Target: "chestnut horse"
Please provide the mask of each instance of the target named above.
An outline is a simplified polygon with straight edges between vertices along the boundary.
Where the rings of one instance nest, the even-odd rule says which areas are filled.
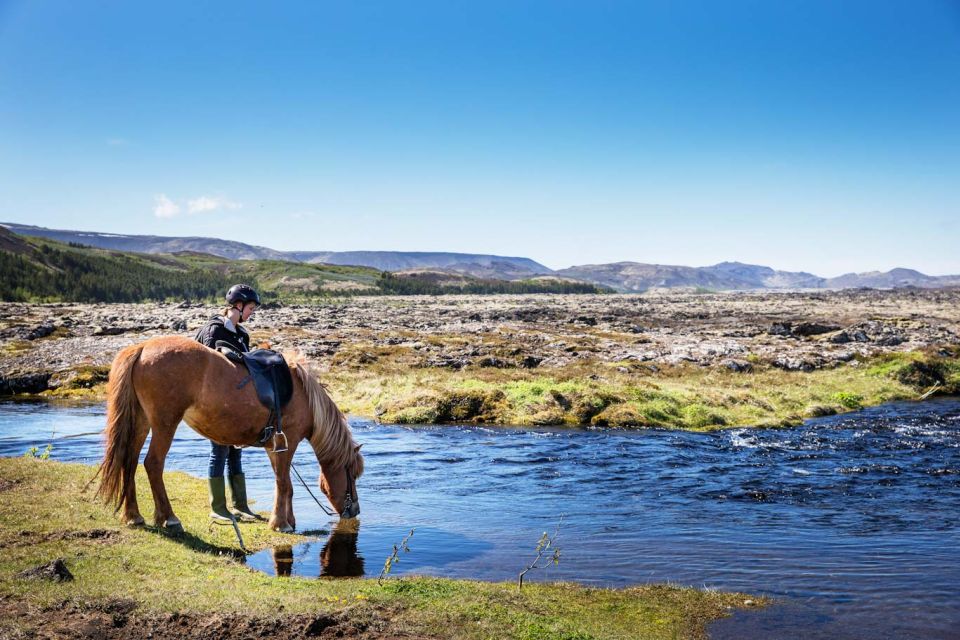
[[[130,525],[144,524],[137,505],[135,474],[140,453],[149,432],[152,436],[144,464],[155,502],[154,525],[181,532],[183,527],[173,512],[163,481],[164,462],[181,419],[204,437],[225,445],[248,445],[256,441],[267,422],[269,411],[259,402],[253,384],[237,388],[247,375],[245,368],[230,361],[225,355],[184,336],[163,336],[123,349],[114,359],[109,376],[105,457],[100,465],[101,482],[97,493],[123,511],[123,521]],[[335,511],[343,518],[353,518],[360,512],[355,481],[363,472],[363,459],[343,413],[337,408],[303,357],[284,354],[291,369],[294,388],[292,398],[283,409],[282,425],[288,441],[288,450],[273,454],[271,442],[266,447],[276,478],[275,502],[269,525],[276,530],[288,532],[295,530],[290,473],[292,459],[299,443],[307,439],[321,467],[320,487]]]

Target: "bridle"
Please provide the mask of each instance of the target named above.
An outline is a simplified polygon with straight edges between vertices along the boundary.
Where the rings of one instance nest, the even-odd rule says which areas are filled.
[[[345,465],[344,469],[347,481],[346,486],[346,490],[344,500],[344,506],[343,511],[349,513],[353,505],[353,497],[352,488],[354,485],[354,480],[349,469],[349,465]]]
[[[344,511],[348,512],[353,505],[354,499],[352,489],[354,485],[354,479],[349,469],[349,466],[345,466],[344,470],[346,474],[347,482],[346,490],[344,500]],[[291,460],[291,468],[301,483],[320,508],[329,516],[337,516],[342,517],[342,515],[331,510],[318,500],[300,474]]]

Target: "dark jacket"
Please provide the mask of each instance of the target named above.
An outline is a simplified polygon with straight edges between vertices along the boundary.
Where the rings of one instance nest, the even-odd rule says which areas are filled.
[[[240,325],[236,325],[237,331],[235,334],[224,326],[224,316],[215,316],[210,319],[207,324],[200,328],[195,335],[195,340],[211,348],[216,348],[217,341],[222,341],[227,343],[240,352],[246,352],[250,350],[250,337],[245,328]]]

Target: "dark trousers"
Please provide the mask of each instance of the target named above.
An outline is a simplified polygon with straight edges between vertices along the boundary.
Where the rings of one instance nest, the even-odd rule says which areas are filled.
[[[223,477],[224,472],[225,462],[231,476],[243,473],[241,463],[241,450],[229,445],[221,445],[211,441],[211,451],[209,461],[209,478]]]

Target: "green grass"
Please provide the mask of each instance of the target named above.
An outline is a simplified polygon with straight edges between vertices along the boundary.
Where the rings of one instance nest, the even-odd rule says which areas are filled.
[[[92,467],[31,459],[0,458],[0,597],[42,608],[67,601],[90,605],[118,599],[134,600],[139,614],[158,612],[231,613],[249,615],[336,614],[348,611],[351,618],[374,614],[388,618],[391,627],[419,637],[567,639],[580,638],[668,638],[701,637],[706,623],[726,614],[729,608],[746,606],[747,596],[664,586],[648,586],[617,590],[588,588],[572,584],[527,583],[519,593],[515,584],[412,577],[390,578],[380,587],[375,579],[337,579],[275,578],[248,569],[236,555],[236,542],[228,527],[208,528],[205,483],[181,473],[165,474],[172,503],[188,534],[174,539],[150,528],[130,529],[120,526],[112,510],[93,499],[92,490],[83,488],[95,471]],[[62,556],[76,580],[64,583],[19,579],[16,573]],[[242,525],[246,544],[252,549],[294,544],[305,538],[272,532],[263,524]],[[26,621],[0,618],[0,635],[15,633]],[[141,508],[151,504],[142,470],[137,479]],[[85,538],[81,533],[105,528],[113,533],[105,538]],[[516,559],[519,571],[525,558]]]
[[[923,352],[888,355],[872,361],[807,372],[784,371],[778,368],[757,366],[752,373],[737,373],[721,368],[684,367],[664,368],[655,374],[596,363],[580,363],[573,367],[551,370],[551,375],[519,369],[467,369],[456,371],[394,367],[387,361],[349,371],[335,369],[324,379],[331,385],[336,399],[358,415],[376,415],[384,422],[417,423],[463,422],[526,425],[554,424],[668,428],[702,430],[747,426],[774,426],[800,423],[805,418],[850,411],[887,402],[917,398],[936,383],[938,393],[960,393],[960,360],[950,351],[945,355]]]

